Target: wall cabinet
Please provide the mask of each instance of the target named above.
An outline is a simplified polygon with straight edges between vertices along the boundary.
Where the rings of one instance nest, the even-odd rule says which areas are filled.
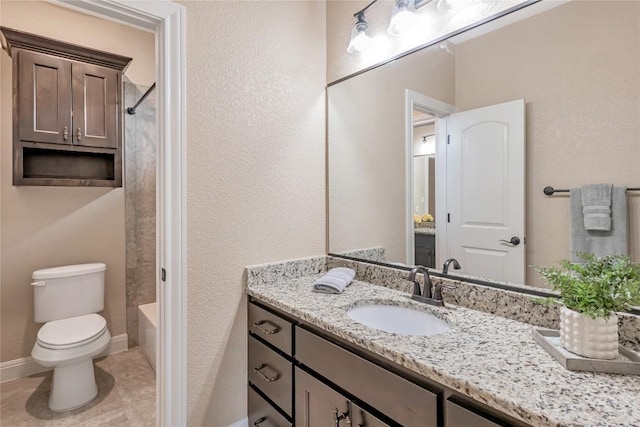
[[[249,425],[257,426],[338,427],[371,427],[394,426],[421,427],[481,427],[528,426],[523,423],[458,393],[440,384],[429,381],[400,367],[391,368],[387,362],[363,355],[363,350],[335,338],[254,299],[249,300],[248,372]]]
[[[13,143],[14,159],[13,184],[19,185],[122,186],[122,73],[132,58],[96,51],[1,27],[0,31],[13,61]]]

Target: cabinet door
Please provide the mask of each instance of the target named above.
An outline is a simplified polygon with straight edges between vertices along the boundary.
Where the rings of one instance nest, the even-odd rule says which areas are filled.
[[[376,427],[389,426],[383,423],[378,419],[349,401],[346,397],[319,381],[297,367],[295,373],[295,426],[300,427],[350,427],[354,426],[369,427]]]
[[[71,144],[72,107],[71,92],[71,61],[43,54],[23,50],[18,53],[18,88],[17,95],[19,140],[24,141],[50,143],[57,144]]]
[[[120,93],[118,71],[94,65],[79,63],[73,63],[72,69],[73,83],[73,132],[74,144],[83,146],[109,148],[117,148],[118,139],[119,101]]]

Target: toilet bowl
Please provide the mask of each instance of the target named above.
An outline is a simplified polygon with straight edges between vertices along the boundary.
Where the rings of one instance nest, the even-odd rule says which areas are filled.
[[[106,327],[106,320],[98,314],[91,314],[72,318],[49,322],[42,327],[38,333],[37,341],[32,351],[32,358],[42,366],[54,368],[49,404],[50,409],[57,412],[71,410],[84,405],[94,399],[98,393],[93,364],[93,358],[103,352],[109,345],[111,336]]]
[[[49,403],[50,411],[59,412],[75,409],[88,403],[97,396],[98,390],[94,371],[93,358],[102,353],[109,345],[111,337],[106,325],[106,320],[96,312],[103,309],[105,265],[100,263],[58,267],[34,272],[33,279],[36,322],[46,322],[39,330],[31,355],[39,365],[54,368]]]

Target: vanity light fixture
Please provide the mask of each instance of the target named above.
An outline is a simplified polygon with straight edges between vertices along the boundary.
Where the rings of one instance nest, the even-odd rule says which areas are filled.
[[[472,4],[474,0],[438,0],[437,6],[436,6],[439,11],[456,11],[464,8]]]
[[[367,34],[368,24],[365,19],[363,12],[377,0],[375,0],[364,9],[356,13],[354,16],[357,16],[357,21],[352,31],[349,45],[347,49],[348,53],[358,55],[367,53],[371,48],[373,43],[371,37]]]
[[[419,24],[420,18],[416,13],[416,9],[434,1],[435,0],[395,0],[395,2],[387,32],[393,36],[398,36],[414,32]],[[360,55],[368,53],[375,47],[376,43],[367,32],[369,26],[365,18],[365,12],[379,0],[372,0],[369,4],[352,15],[358,20],[352,29],[350,41],[347,51],[351,54]]]
[[[399,36],[406,33],[414,31],[419,21],[419,19],[415,11],[415,0],[396,0],[392,13],[391,19],[387,30],[390,35],[395,36]]]

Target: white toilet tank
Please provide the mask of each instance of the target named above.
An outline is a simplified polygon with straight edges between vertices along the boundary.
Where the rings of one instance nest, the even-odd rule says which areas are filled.
[[[38,270],[33,273],[32,277],[33,281],[31,284],[34,290],[34,319],[36,323],[41,323],[95,313],[102,311],[104,307],[104,290],[106,265],[102,263],[91,263],[57,267]]]

